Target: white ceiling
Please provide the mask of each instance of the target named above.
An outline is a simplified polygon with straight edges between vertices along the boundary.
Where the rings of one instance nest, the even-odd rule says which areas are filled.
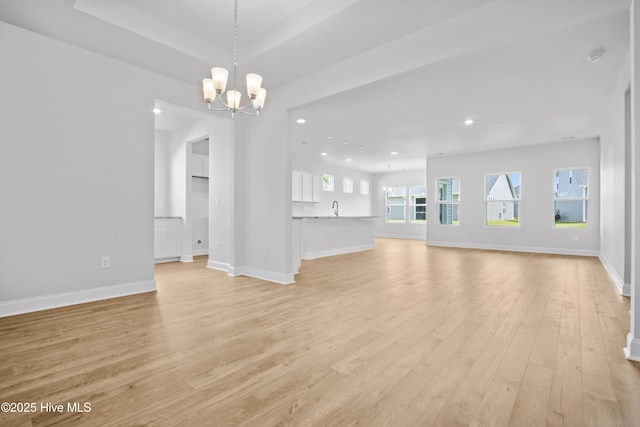
[[[267,119],[269,97],[297,84],[309,89],[291,108],[294,118],[305,117],[307,124],[291,123],[293,155],[374,172],[424,168],[426,156],[547,142],[562,143],[563,139],[599,136],[610,98],[629,51],[629,0],[393,0],[239,0],[238,72],[259,72],[269,93],[263,119]],[[212,66],[230,64],[233,54],[233,0],[0,0],[0,20],[35,31],[197,85]],[[157,126],[168,130],[200,114],[166,106]],[[601,62],[589,63],[585,57],[599,48],[606,52]],[[461,123],[468,117],[477,121],[469,128]]]

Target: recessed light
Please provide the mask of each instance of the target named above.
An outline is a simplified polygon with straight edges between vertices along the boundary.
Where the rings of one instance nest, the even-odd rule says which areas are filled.
[[[309,143],[306,141],[300,141],[301,144],[305,144],[305,145]]]
[[[326,135],[325,139],[326,138],[327,139],[331,139],[334,137],[331,135]]]
[[[346,140],[344,140],[343,143],[344,144],[346,145],[350,143],[350,141]]]
[[[302,124],[306,123],[306,120],[303,118],[299,118],[295,121],[297,122],[295,123]]]
[[[588,61],[593,63],[598,62],[602,59],[604,55],[604,51],[600,51],[602,50],[593,52],[587,57]]]
[[[393,151],[389,154],[393,155],[397,155],[399,153],[395,151]]]
[[[365,146],[364,145],[360,145],[359,148],[361,149],[365,149]]]
[[[346,160],[347,162],[351,162],[353,160],[351,158],[347,158]]]
[[[154,107],[153,109],[153,113],[158,114],[159,114],[163,111],[158,107]]]
[[[327,156],[328,153],[326,152],[321,152],[320,155],[323,156]]]
[[[465,126],[470,126],[474,124],[474,120],[472,119],[465,119],[467,120],[463,120],[465,121],[463,122]]]

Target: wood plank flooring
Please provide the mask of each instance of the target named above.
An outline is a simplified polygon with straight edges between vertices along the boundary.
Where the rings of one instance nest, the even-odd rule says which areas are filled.
[[[620,296],[597,258],[426,247],[422,241],[378,239],[374,250],[304,262],[294,285],[283,286],[249,278],[232,278],[221,272],[205,268],[206,257],[197,257],[196,262],[156,265],[157,292],[0,319],[0,402],[37,403],[34,413],[0,413],[1,426],[110,426],[133,425],[182,426],[640,426],[640,367],[622,356],[629,325],[629,300]],[[67,402],[91,403],[91,412],[68,412]],[[62,414],[42,411],[41,403],[65,404]]]

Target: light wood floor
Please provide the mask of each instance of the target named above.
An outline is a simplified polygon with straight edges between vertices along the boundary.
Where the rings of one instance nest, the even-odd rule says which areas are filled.
[[[424,242],[380,239],[373,251],[304,262],[296,285],[283,286],[248,278],[230,278],[221,272],[205,268],[205,256],[190,264],[173,263],[156,266],[158,292],[0,319],[0,402],[90,402],[91,413],[0,414],[0,426],[32,425],[303,426],[373,425],[404,426],[509,425],[640,426],[640,365],[626,360],[622,353],[629,324],[629,303],[616,290],[597,258],[559,256],[425,247]]]

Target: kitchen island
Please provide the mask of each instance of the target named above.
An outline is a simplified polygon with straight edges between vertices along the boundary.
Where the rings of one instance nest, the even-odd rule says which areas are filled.
[[[295,273],[300,266],[301,258],[306,260],[373,249],[374,245],[374,216],[299,216],[293,218],[293,263]]]

